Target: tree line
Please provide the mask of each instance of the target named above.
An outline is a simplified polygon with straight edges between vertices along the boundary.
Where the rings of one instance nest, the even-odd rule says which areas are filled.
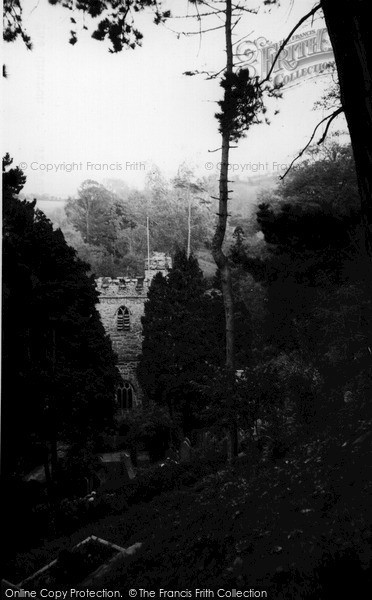
[[[276,188],[262,193],[254,214],[235,228],[234,236],[227,253],[232,264],[232,282],[235,300],[236,364],[240,376],[229,379],[224,368],[225,328],[219,272],[211,284],[204,281],[195,258],[180,252],[176,255],[174,267],[166,281],[160,274],[153,280],[143,318],[144,341],[139,376],[149,399],[168,408],[186,433],[193,427],[227,428],[232,412],[241,431],[252,431],[258,419],[273,451],[288,443],[298,430],[309,431],[342,407],[346,397],[366,402],[370,391],[370,344],[372,309],[368,285],[369,262],[360,250],[364,235],[362,227],[355,165],[350,145],[340,144],[336,135],[323,149],[311,147],[303,161]]]
[[[111,179],[102,184],[92,180],[85,180],[80,186],[75,197],[68,198],[63,210],[59,209],[50,214],[52,221],[64,232],[66,239],[77,251],[79,256],[90,264],[94,276],[122,276],[135,277],[143,273],[144,260],[147,256],[149,240],[150,251],[173,253],[177,245],[189,247],[189,252],[205,251],[210,245],[214,219],[213,203],[210,197],[215,186],[213,178],[198,179],[186,165],[181,165],[175,178],[167,180],[157,167],[153,167],[147,177],[145,189],[141,191],[130,187],[122,180]]]

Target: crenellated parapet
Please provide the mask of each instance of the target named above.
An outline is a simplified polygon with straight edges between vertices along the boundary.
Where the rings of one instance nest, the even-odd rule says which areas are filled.
[[[132,278],[119,277],[117,278],[101,277],[96,279],[96,287],[101,297],[104,296],[128,298],[135,297],[146,298],[151,282],[151,280],[144,277]]]

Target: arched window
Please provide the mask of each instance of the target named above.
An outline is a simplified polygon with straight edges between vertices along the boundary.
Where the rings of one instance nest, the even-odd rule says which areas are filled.
[[[125,306],[121,306],[118,310],[117,315],[117,330],[120,331],[129,331],[130,329],[130,317],[129,310]]]
[[[125,380],[117,389],[117,400],[120,411],[123,413],[127,412],[133,409],[134,403],[134,399],[135,395],[133,386],[129,381]]]

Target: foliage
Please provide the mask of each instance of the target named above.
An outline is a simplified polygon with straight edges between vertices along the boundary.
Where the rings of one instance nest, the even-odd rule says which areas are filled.
[[[126,213],[125,207],[121,204],[113,193],[108,191],[105,187],[92,180],[85,180],[79,188],[77,199],[69,199],[65,208],[66,214],[69,221],[82,236],[83,241],[87,244],[91,244],[95,246],[102,246],[109,254],[117,254],[118,235],[121,230],[131,227],[135,227],[135,224]]]
[[[255,573],[255,589],[266,589],[269,595],[280,598],[329,599],[335,596],[329,588],[331,578],[332,590],[336,589],[338,596],[343,587],[349,591],[353,586],[349,580],[349,568],[366,584],[370,582],[371,551],[369,546],[371,517],[370,504],[371,485],[367,473],[371,457],[370,444],[357,442],[363,432],[370,431],[370,417],[360,405],[336,412],[332,423],[306,438],[297,439],[285,457],[263,464],[249,465],[243,460],[230,469],[226,468],[206,477],[184,497],[180,495],[164,496],[147,505],[143,520],[136,518],[137,525],[131,529],[131,540],[145,539],[152,529],[154,518],[162,518],[162,526],[156,539],[125,571],[132,585],[165,586],[181,585],[198,586],[202,583],[210,589],[248,589],[252,584],[252,569]],[[363,426],[360,420],[361,411],[364,416]]]
[[[204,179],[194,183],[188,167],[182,179],[182,185],[191,186],[192,203],[189,227],[189,208],[185,198],[185,188],[180,188],[178,179],[167,182],[157,168],[153,167],[147,178],[145,191],[139,191],[128,187],[123,181],[114,179],[107,180],[105,186],[89,179],[81,184],[76,197],[67,199],[64,215],[55,210],[50,216],[54,224],[62,229],[68,243],[76,249],[80,258],[91,265],[91,271],[97,276],[121,276],[136,277],[142,274],[144,261],[147,256],[147,219],[149,223],[149,236],[150,248],[171,254],[178,245],[187,245],[189,228],[191,246],[193,251],[199,251],[208,246],[211,236],[213,216],[208,198],[214,182]],[[196,196],[195,184],[200,193]]]
[[[146,407],[145,411],[133,412],[127,415],[125,420],[120,427],[120,433],[125,436],[124,446],[131,450],[136,451],[138,447],[147,450],[152,461],[156,461],[163,458],[166,451],[173,444],[177,445],[180,441],[180,437],[179,425],[172,420],[166,407],[159,406],[149,402]]]
[[[206,400],[202,415],[204,420],[208,425],[218,431],[226,432],[232,419],[234,419],[239,430],[251,433],[257,416],[257,398],[258,390],[254,374],[248,366],[243,370],[238,370],[234,378],[231,375],[225,368],[221,367],[211,366],[210,371],[198,385],[199,389],[204,393]]]
[[[255,367],[256,393],[256,401],[259,408],[257,412],[262,420],[268,424],[267,431],[275,440],[281,436],[289,438],[297,430],[298,426],[306,425],[307,428],[313,424],[317,405],[315,398],[320,394],[322,387],[322,378],[317,368],[297,352],[286,354],[282,353],[270,359],[267,359]]]
[[[92,35],[94,39],[101,41],[107,39],[110,43],[109,52],[113,53],[120,52],[124,47],[133,49],[142,44],[143,35],[135,26],[133,15],[150,8],[154,16],[154,23],[158,25],[165,22],[171,15],[170,10],[162,10],[161,2],[154,0],[127,0],[123,2],[112,0],[49,0],[50,5],[61,5],[73,14],[70,18],[71,29],[69,43],[73,45],[77,42],[77,19],[80,11],[82,15],[82,29],[87,30],[86,19],[87,15],[91,18],[94,24]],[[29,50],[32,46],[31,41],[23,29],[22,16],[22,7],[19,0],[5,0],[3,6],[4,28],[4,40],[11,43],[20,36]]]
[[[32,49],[31,39],[27,34],[23,28],[22,19],[22,15],[23,9],[20,0],[4,0],[3,5],[3,38],[5,42],[14,42],[20,36],[25,45],[29,50]]]
[[[154,467],[147,477],[143,476],[135,501],[123,511],[119,509],[119,494],[129,492],[127,487],[107,499],[105,518],[85,526],[73,534],[75,542],[92,533],[118,544],[128,546],[143,539],[144,548],[122,567],[110,571],[106,586],[123,590],[123,581],[129,581],[128,586],[171,589],[206,586],[210,589],[251,589],[254,570],[254,589],[265,590],[273,597],[312,600],[326,600],[346,593],[363,598],[371,583],[371,485],[370,478],[372,417],[370,402],[362,403],[357,401],[334,411],[331,422],[307,436],[298,436],[285,457],[265,462],[250,461],[250,455],[240,459],[230,468],[221,462],[196,461],[191,464],[166,467]],[[70,534],[52,541],[41,540],[13,562],[8,559],[5,572],[9,581],[19,580],[44,564],[66,544],[72,545]],[[154,523],[160,524],[154,537]],[[150,480],[159,483],[147,486]],[[157,488],[162,495],[152,493]],[[146,489],[153,490],[147,497]]]
[[[85,485],[84,479],[94,477],[101,464],[100,457],[95,453],[93,440],[89,440],[82,446],[78,440],[70,444],[65,451],[64,456],[60,459],[59,464],[58,491],[62,497],[68,496],[72,494],[76,494],[78,490],[84,489]]]
[[[218,102],[221,112],[215,115],[218,121],[220,133],[228,132],[230,140],[236,142],[244,136],[249,127],[253,124],[259,124],[260,122],[258,115],[266,112],[262,99],[262,91],[256,78],[250,78],[248,69],[241,69],[235,73],[225,73],[220,85],[224,90],[224,99]]]
[[[356,377],[366,381],[369,365],[369,342],[371,331],[371,303],[366,282],[369,267],[361,251],[361,232],[359,203],[353,158],[349,146],[342,146],[336,137],[321,150],[312,148],[301,165],[287,175],[286,179],[274,190],[264,195],[257,211],[257,221],[264,237],[264,247],[250,245],[239,233],[230,255],[236,265],[238,281],[245,281],[244,271],[249,273],[266,292],[266,309],[260,316],[265,327],[259,337],[254,338],[253,358],[260,391],[261,417],[275,428],[288,419],[297,426],[314,423],[321,418],[328,417],[330,408],[341,405],[345,391],[356,389]]]
[[[100,427],[112,417],[114,390],[118,376],[111,344],[103,329],[96,307],[98,299],[93,278],[88,276],[88,265],[77,258],[74,250],[67,245],[60,230],[53,230],[52,224],[41,211],[35,209],[35,204],[16,198],[26,180],[20,170],[11,168],[11,160],[7,154],[4,161],[3,182],[4,195],[3,254],[3,398],[5,447],[4,466],[7,473],[28,467],[27,459],[37,445],[64,439],[79,439],[81,444],[93,427]]]
[[[191,255],[188,259],[184,251],[178,251],[174,257],[173,266],[166,280],[160,273],[154,277],[149,292],[142,321],[144,338],[142,356],[138,371],[140,380],[149,398],[159,404],[168,405],[171,415],[182,414],[183,426],[188,430],[200,410],[203,399],[196,391],[194,383],[204,377],[210,368],[209,364],[220,364],[223,359],[223,326],[220,318],[222,308],[220,296],[206,294],[206,287],[196,259]]]

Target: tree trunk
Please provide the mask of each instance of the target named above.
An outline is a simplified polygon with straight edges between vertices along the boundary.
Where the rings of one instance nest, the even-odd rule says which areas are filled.
[[[371,5],[370,0],[321,0],[322,7],[333,49],[339,78],[342,106],[344,110],[350,133],[356,167],[361,204],[366,249],[370,258],[372,258],[372,40],[369,9]]]
[[[90,242],[90,221],[89,223],[90,217],[90,208],[89,201],[87,201],[86,204],[86,213],[85,217],[86,221],[86,243],[89,244]]]
[[[52,387],[52,391],[49,398],[49,419],[50,435],[51,457],[51,476],[53,481],[55,481],[57,476],[58,466],[57,437],[56,395],[55,384],[56,356],[56,331],[54,326],[52,326],[51,335],[51,367]]]
[[[189,186],[188,188],[188,193],[187,191],[188,197],[188,228],[187,249],[187,258],[191,257],[190,256],[191,250],[191,196]]]
[[[231,270],[227,256],[223,253],[223,244],[226,231],[228,212],[228,172],[231,130],[226,126],[222,132],[222,145],[219,190],[219,204],[218,221],[212,243],[212,255],[220,271],[225,314],[226,340],[226,365],[227,373],[233,384],[235,377],[235,356],[234,321],[234,303],[232,287]],[[233,73],[232,26],[231,20],[232,12],[231,0],[226,0],[225,40],[227,60],[225,74],[228,75]],[[230,392],[226,402],[229,412],[231,448],[233,456],[237,456],[237,430],[234,406],[233,385],[226,386]],[[225,89],[225,100],[228,96],[230,89]]]
[[[53,494],[52,491],[52,479],[50,469],[49,455],[49,451],[47,445],[45,445],[44,452],[44,470],[45,476],[48,495],[50,502]]]
[[[58,454],[57,441],[55,433],[56,426],[53,424],[54,431],[52,437],[50,444],[51,444],[51,474],[54,482],[56,480],[58,476]]]
[[[50,461],[48,445],[46,444],[44,448],[44,469],[46,482],[47,494],[47,499],[49,507],[49,511],[48,515],[49,525],[50,531],[55,531],[55,490],[50,468]]]

